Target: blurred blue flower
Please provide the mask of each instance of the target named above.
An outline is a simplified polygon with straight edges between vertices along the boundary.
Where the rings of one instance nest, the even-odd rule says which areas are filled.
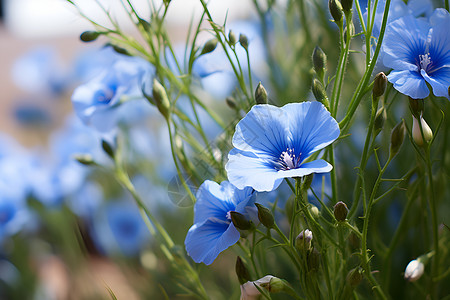
[[[146,61],[137,57],[121,57],[110,66],[87,83],[76,88],[72,96],[72,102],[76,113],[83,123],[103,132],[109,131],[114,128],[119,118],[118,106],[123,107],[125,103],[132,103],[137,100],[141,100],[145,104],[142,93],[143,81],[147,80],[151,77],[152,69],[151,65]],[[139,108],[136,112],[142,112]]]
[[[128,256],[133,256],[139,253],[147,243],[149,239],[149,233],[134,202],[121,200],[122,201],[109,201],[93,218],[93,223],[91,229],[91,234],[97,247],[103,252],[110,255],[122,254]]]
[[[240,189],[249,186],[258,191],[271,191],[277,188],[284,178],[304,176],[313,173],[331,172],[332,166],[324,160],[317,160],[309,162],[304,162],[312,153],[325,147],[338,138],[340,133],[339,126],[323,105],[318,102],[303,102],[301,103],[290,103],[281,108],[270,105],[255,105],[245,117],[237,124],[235,133],[232,142],[235,148],[231,150],[228,156],[229,160],[226,166],[229,181]]]
[[[449,98],[448,91],[450,83],[450,14],[445,9],[436,9],[430,19],[429,23],[420,19],[416,19],[410,15],[405,16],[394,21],[387,26],[383,48],[384,55],[383,62],[386,67],[394,69],[388,76],[388,79],[398,91],[415,99],[423,99],[429,95],[429,90],[427,83],[431,85],[435,96]]]
[[[194,224],[189,230],[185,240],[185,244],[187,252],[196,263],[202,262],[208,265],[214,261],[218,254],[237,242],[240,238],[240,234],[231,221],[230,211],[236,211],[248,217],[248,209],[253,203],[252,197],[254,189],[248,188],[241,190],[236,189],[233,185],[226,181],[222,182],[220,185],[215,182],[207,180],[201,185],[196,194],[197,200],[194,207]]]

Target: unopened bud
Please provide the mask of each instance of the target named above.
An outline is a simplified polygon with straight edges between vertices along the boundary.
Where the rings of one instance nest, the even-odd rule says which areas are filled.
[[[96,31],[84,31],[80,36],[81,41],[85,42],[89,42],[93,41],[97,39],[101,33]]]
[[[237,256],[235,268],[236,273],[240,284],[244,284],[245,282],[250,281],[250,276],[247,268],[240,257],[238,256]]]
[[[344,11],[344,12],[349,13],[352,8],[353,4],[353,0],[340,0],[342,7]]]
[[[240,34],[239,39],[239,41],[241,45],[244,49],[248,51],[248,46],[249,44],[247,36],[244,34]]]
[[[321,103],[326,107],[328,108],[329,107],[329,103],[327,95],[325,90],[322,84],[318,79],[314,79],[313,82],[312,87],[312,91],[316,100]]]
[[[74,154],[74,159],[78,161],[80,163],[87,166],[91,165],[95,165],[96,164],[91,155],[89,154],[76,154],[75,156]]]
[[[338,222],[342,222],[345,221],[348,213],[348,209],[346,204],[344,202],[340,201],[336,203],[336,204],[334,207],[334,215],[336,219]]]
[[[107,155],[112,158],[114,158],[114,150],[110,143],[106,142],[108,141],[102,140],[101,143],[102,148]]]
[[[403,143],[405,135],[406,130],[403,119],[402,121],[397,124],[393,129],[391,133],[390,154],[390,159],[392,159],[399,151]]]
[[[386,89],[387,83],[387,79],[386,75],[382,72],[381,72],[377,74],[374,80],[373,88],[372,92],[374,97],[377,98],[383,95]]]
[[[237,109],[237,105],[235,99],[231,97],[227,97],[226,100],[226,104],[232,109]]]
[[[234,211],[230,211],[230,214],[232,222],[237,229],[244,230],[248,230],[252,228],[252,222],[245,217],[245,216],[240,213]]]
[[[307,254],[307,265],[309,270],[312,271],[316,271],[319,269],[320,263],[320,254],[315,248]]]
[[[300,233],[296,238],[295,243],[295,247],[300,251],[306,250],[307,251],[311,250],[311,245],[313,237],[313,236],[312,232],[308,229],[303,230],[305,231],[300,232]]]
[[[309,208],[311,215],[316,219],[318,219],[320,216],[320,212],[318,208],[319,207],[317,207],[313,205],[312,204]]]
[[[413,282],[417,280],[423,275],[425,267],[423,263],[421,261],[417,260],[412,260],[407,266],[405,270],[404,277],[404,278],[410,282]]]
[[[424,119],[424,118],[420,117],[420,125],[417,119],[413,116],[413,119],[412,134],[414,142],[419,146],[423,146],[424,144],[430,142],[433,137],[433,133],[431,129]],[[421,130],[422,127],[422,132]],[[422,135],[423,132],[423,137]]]
[[[232,30],[230,30],[228,36],[228,41],[230,46],[234,46],[237,42],[237,40],[236,36]]]
[[[218,42],[217,38],[211,38],[213,39],[208,40],[205,44],[200,54],[201,55],[209,53],[213,51],[214,51],[217,46]]]
[[[148,32],[151,30],[151,24],[147,21],[141,18],[138,18],[138,21],[142,26],[145,31]]]
[[[415,118],[419,118],[423,115],[424,107],[424,100],[422,99],[414,99],[410,97],[409,98],[409,104],[410,110],[412,114]]]
[[[304,177],[304,182],[302,186],[302,188],[305,192],[306,191],[310,188],[314,177],[314,173],[307,175]]]
[[[155,79],[153,81],[153,88],[152,92],[153,96],[153,100],[161,114],[167,119],[170,117],[170,103],[165,90],[163,86]]]
[[[380,107],[377,112],[375,117],[374,124],[374,136],[377,136],[381,131],[387,118],[386,109],[385,111],[384,107]]]
[[[275,223],[274,220],[274,218],[272,212],[267,208],[258,203],[255,203],[256,208],[257,206],[258,212],[258,218],[261,223],[266,227],[269,228],[273,228]]]
[[[129,56],[131,56],[129,52],[125,49],[116,45],[112,45],[113,50],[118,53],[121,54]]]
[[[260,284],[261,287],[265,289],[271,293],[276,293],[285,291],[285,288],[287,284],[287,282],[282,279],[275,277],[271,277],[269,281],[270,282],[264,282]]]
[[[341,26],[343,17],[342,7],[341,3],[337,0],[329,0],[328,3],[329,9],[332,16],[334,20],[337,24],[339,26]]]
[[[320,47],[316,46],[313,51],[312,59],[313,65],[314,70],[317,75],[317,76],[323,83],[325,73],[326,71],[326,62],[327,58],[326,55]]]
[[[261,82],[259,82],[256,88],[255,93],[255,98],[256,104],[267,104],[268,102],[268,97],[267,92]]]
[[[354,288],[355,287],[358,285],[359,285],[363,278],[363,270],[361,267],[357,267],[353,269],[349,271],[349,272],[347,275],[346,280],[349,285]]]

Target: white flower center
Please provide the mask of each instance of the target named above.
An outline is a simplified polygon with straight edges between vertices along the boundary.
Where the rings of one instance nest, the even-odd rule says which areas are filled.
[[[279,170],[285,170],[296,169],[300,164],[300,155],[296,156],[294,150],[294,149],[287,148],[285,152],[284,150],[280,155],[278,159],[275,163],[275,167]]]
[[[231,213],[230,212],[232,211],[228,211],[226,214],[226,218],[227,220],[231,220]]]
[[[432,63],[431,58],[429,53],[427,53],[423,55],[419,55],[420,62],[420,66],[423,70],[427,71],[428,66]]]

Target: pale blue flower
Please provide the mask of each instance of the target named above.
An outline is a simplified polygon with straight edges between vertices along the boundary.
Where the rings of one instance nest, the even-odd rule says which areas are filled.
[[[449,98],[448,91],[450,83],[450,15],[445,9],[436,9],[430,19],[429,23],[420,19],[415,19],[412,15],[407,15],[394,21],[387,26],[383,48],[384,55],[383,62],[386,67],[393,69],[388,76],[388,79],[398,91],[415,99],[423,99],[429,95],[429,90],[427,83],[431,85],[434,95]]]
[[[240,234],[231,221],[231,216],[230,212],[235,211],[248,217],[248,212],[249,206],[253,204],[253,189],[249,188],[242,190],[236,189],[233,185],[226,181],[222,182],[220,185],[215,182],[207,180],[199,188],[196,195],[197,201],[194,207],[194,224],[189,230],[185,240],[185,244],[187,252],[196,263],[202,262],[208,265],[212,263],[219,254],[230,246],[236,243],[240,239]]]
[[[277,188],[284,178],[304,176],[313,173],[330,172],[333,166],[321,159],[308,162],[304,162],[312,153],[327,146],[339,137],[340,131],[337,123],[323,105],[318,102],[304,102],[302,103],[290,103],[280,108],[270,105],[255,105],[245,117],[237,124],[235,133],[232,141],[235,148],[231,150],[228,156],[229,160],[226,166],[229,181],[239,189],[249,186],[258,191],[271,191]]]

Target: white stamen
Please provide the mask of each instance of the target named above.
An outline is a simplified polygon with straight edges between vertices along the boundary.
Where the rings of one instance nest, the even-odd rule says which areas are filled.
[[[228,211],[226,214],[226,218],[227,220],[231,220],[231,213],[230,212],[232,211]]]
[[[419,55],[421,69],[425,70],[426,72],[427,68],[431,62],[431,58],[429,53],[424,54],[426,55]]]

